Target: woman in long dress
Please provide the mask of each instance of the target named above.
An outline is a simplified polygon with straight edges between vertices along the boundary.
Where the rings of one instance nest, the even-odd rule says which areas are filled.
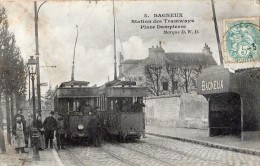
[[[41,116],[39,116],[41,115],[37,116],[36,125],[37,130],[38,130],[40,141],[39,150],[44,150],[45,145],[44,134],[44,130]]]

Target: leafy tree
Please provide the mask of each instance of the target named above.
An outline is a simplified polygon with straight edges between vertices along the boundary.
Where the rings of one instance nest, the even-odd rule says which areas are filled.
[[[21,102],[25,96],[26,78],[26,73],[25,66],[21,57],[21,54],[19,49],[16,45],[14,34],[8,32],[8,25],[7,16],[5,12],[5,8],[0,6],[0,57],[1,61],[0,66],[0,95],[4,94],[5,97],[6,109],[7,135],[8,143],[11,144],[11,133],[10,135],[11,127],[11,120],[13,120],[14,108],[14,95],[16,98],[16,105],[19,106],[19,102]],[[0,115],[0,127],[2,123],[3,119]],[[10,108],[10,104],[11,102],[11,111]],[[5,149],[2,146],[1,149]],[[0,137],[1,140],[1,134]]]
[[[49,88],[47,92],[46,92],[44,97],[45,99],[45,103],[44,101],[47,110],[53,110],[54,106],[54,98],[53,93],[54,95],[54,89],[52,89],[52,86],[49,86]]]

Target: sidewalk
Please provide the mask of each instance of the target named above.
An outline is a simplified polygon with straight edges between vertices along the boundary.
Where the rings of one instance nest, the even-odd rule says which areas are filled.
[[[147,125],[146,128],[146,133],[149,134],[163,137],[168,138],[184,141],[200,144],[216,148],[224,149],[243,153],[256,155],[260,156],[260,140],[248,141],[246,141],[242,142],[239,137],[231,136],[221,136],[209,137],[208,134],[208,130],[193,129],[168,127],[163,126]]]
[[[14,149],[15,149],[13,145],[8,145],[7,143],[7,139],[5,139],[6,147],[6,154],[1,154],[1,150],[0,153],[0,166],[63,166],[63,164],[60,159],[55,149],[46,149],[43,151],[39,151],[40,159],[39,161],[34,160],[33,157],[33,149],[31,148],[25,148],[26,153],[17,154]],[[6,137],[6,132],[5,135]]]

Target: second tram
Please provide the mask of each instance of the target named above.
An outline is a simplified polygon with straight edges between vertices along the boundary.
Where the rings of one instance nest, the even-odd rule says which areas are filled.
[[[107,83],[99,88],[99,96],[101,113],[101,120],[105,129],[110,136],[117,137],[120,141],[131,140],[139,140],[142,135],[144,135],[145,129],[145,118],[143,110],[142,112],[144,106],[143,102],[143,98],[147,95],[147,87],[137,87],[135,82],[129,81],[125,81],[115,80]]]

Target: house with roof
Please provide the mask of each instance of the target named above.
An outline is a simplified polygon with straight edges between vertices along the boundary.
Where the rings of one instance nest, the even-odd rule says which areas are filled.
[[[149,96],[156,96],[174,94],[178,94],[194,92],[197,90],[197,78],[202,69],[208,66],[217,65],[216,61],[214,59],[210,50],[210,48],[206,43],[201,52],[192,53],[184,52],[165,52],[160,41],[158,46],[149,48],[149,54],[147,58],[143,59],[124,59],[124,55],[120,54],[119,73],[119,79],[127,81],[136,81],[138,86],[148,86]]]

